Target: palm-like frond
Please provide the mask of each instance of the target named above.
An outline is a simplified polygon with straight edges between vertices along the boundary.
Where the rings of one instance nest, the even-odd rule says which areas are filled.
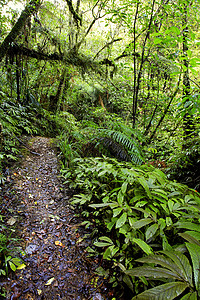
[[[121,132],[113,130],[103,129],[99,129],[99,136],[97,137],[98,141],[108,148],[108,149],[114,156],[123,161],[132,161],[136,163],[137,164],[142,164],[143,160],[143,159],[140,147],[137,141]]]

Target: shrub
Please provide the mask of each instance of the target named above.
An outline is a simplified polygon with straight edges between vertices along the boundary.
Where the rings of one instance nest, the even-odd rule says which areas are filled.
[[[120,276],[117,275],[119,270],[123,271],[132,269],[136,264],[135,259],[141,256],[142,252],[149,255],[159,250],[171,250],[183,243],[182,237],[176,234],[183,232],[182,230],[200,227],[200,212],[199,208],[200,200],[200,195],[196,192],[181,184],[168,180],[165,174],[159,170],[147,165],[137,166],[131,163],[123,163],[113,159],[104,157],[102,158],[79,158],[75,160],[72,169],[63,171],[64,176],[70,188],[77,190],[79,194],[73,196],[73,204],[78,206],[81,210],[83,216],[88,217],[84,224],[93,228],[92,234],[95,239],[93,246],[87,249],[92,254],[101,253],[104,259],[109,260],[115,267],[113,272],[111,281],[119,281]],[[133,283],[125,274],[120,277],[133,289]]]

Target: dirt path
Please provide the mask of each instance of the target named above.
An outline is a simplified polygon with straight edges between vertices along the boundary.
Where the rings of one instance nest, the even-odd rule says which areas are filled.
[[[87,257],[84,251],[87,245],[81,238],[84,234],[83,229],[79,228],[73,210],[67,200],[68,197],[63,193],[62,186],[58,178],[58,167],[57,158],[49,139],[41,137],[32,138],[32,150],[41,155],[34,155],[29,153],[22,162],[21,166],[15,169],[11,175],[14,180],[14,189],[16,192],[14,196],[9,194],[10,202],[14,201],[14,209],[12,215],[16,221],[18,234],[22,240],[22,249],[25,253],[23,258],[27,267],[17,271],[11,280],[6,283],[10,290],[8,299],[17,299],[21,300],[30,299],[70,299],[88,299],[99,300],[112,298],[105,296],[106,291],[103,280],[96,275],[94,271],[99,262]]]

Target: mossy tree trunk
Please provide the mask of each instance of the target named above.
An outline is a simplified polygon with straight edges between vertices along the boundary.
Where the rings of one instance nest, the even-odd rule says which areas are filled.
[[[182,21],[183,31],[183,62],[184,66],[183,81],[183,100],[184,104],[188,111],[185,114],[183,118],[184,134],[184,138],[185,142],[188,138],[190,138],[194,132],[195,129],[193,117],[190,114],[190,107],[189,109],[190,104],[191,90],[189,74],[189,68],[188,49],[189,51],[188,44],[189,35],[188,22],[188,9],[190,2],[187,0],[184,2],[183,11],[183,17]]]
[[[31,0],[26,6],[24,10],[22,12],[19,18],[13,27],[10,32],[6,37],[0,46],[0,62],[3,59],[10,47],[11,43],[13,43],[20,33],[24,27],[25,24],[27,20],[32,14],[38,10],[41,3],[41,1],[39,0]]]

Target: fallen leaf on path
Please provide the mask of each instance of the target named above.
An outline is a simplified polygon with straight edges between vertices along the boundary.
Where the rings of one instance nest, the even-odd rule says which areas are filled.
[[[74,273],[76,271],[73,269],[68,269],[67,272]]]
[[[55,279],[54,277],[53,277],[49,279],[45,285],[51,285],[52,283]]]
[[[38,295],[41,295],[42,291],[42,290],[37,289]]]
[[[56,229],[60,229],[63,225],[64,224],[59,224],[61,225],[56,226]]]
[[[55,241],[55,245],[58,246],[63,246],[63,244],[59,241]]]
[[[15,224],[17,220],[13,217],[11,217],[7,222],[7,224],[12,226],[13,225]]]

